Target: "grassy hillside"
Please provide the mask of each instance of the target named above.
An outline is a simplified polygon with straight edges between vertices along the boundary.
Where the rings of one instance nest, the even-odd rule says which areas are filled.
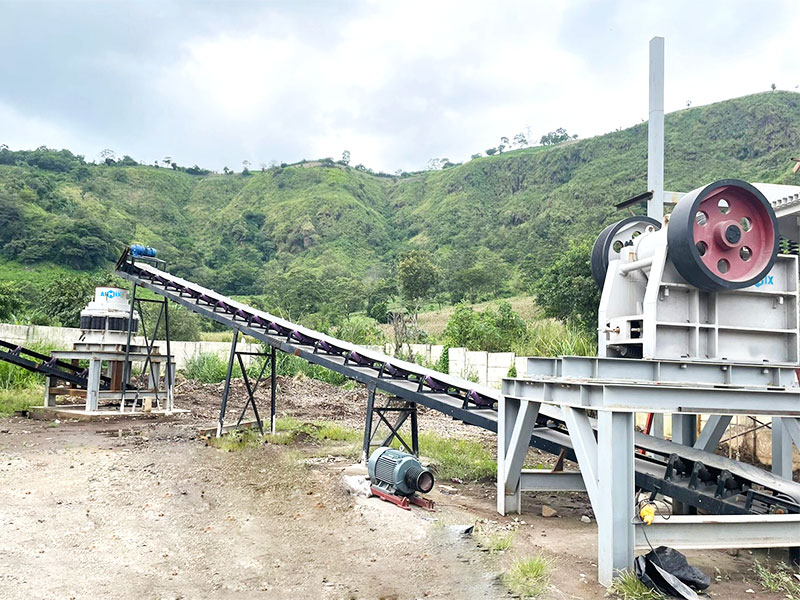
[[[197,169],[175,169],[136,165],[129,159],[95,166],[66,151],[13,152],[0,147],[0,278],[38,283],[60,277],[67,270],[107,270],[124,245],[135,241],[155,246],[174,272],[230,294],[267,294],[273,304],[289,301],[278,292],[291,286],[306,310],[313,312],[322,298],[348,286],[366,294],[372,282],[391,273],[399,253],[418,246],[431,252],[442,273],[439,293],[449,301],[524,293],[531,278],[572,240],[595,236],[605,224],[620,217],[612,204],[646,190],[646,123],[628,129],[552,147],[529,148],[478,159],[444,170],[384,178],[330,161],[272,168],[249,174],[213,174]],[[737,177],[752,181],[797,183],[787,159],[800,151],[800,94],[774,91],[681,111],[666,116],[666,188],[683,192],[718,178]]]

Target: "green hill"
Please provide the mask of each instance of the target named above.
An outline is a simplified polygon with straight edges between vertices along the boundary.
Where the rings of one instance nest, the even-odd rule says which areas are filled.
[[[612,204],[646,190],[646,123],[628,129],[549,147],[534,147],[478,159],[440,171],[406,174],[400,177],[380,176],[328,160],[273,168],[249,174],[212,174],[200,169],[161,168],[137,165],[129,158],[96,166],[65,150],[12,151],[0,146],[0,278],[35,282],[63,277],[67,270],[107,270],[124,245],[134,241],[154,246],[176,273],[229,294],[265,294],[271,304],[286,302],[290,287],[303,312],[315,312],[326,296],[350,287],[365,295],[374,281],[390,275],[400,253],[417,246],[429,251],[441,270],[440,297],[451,302],[466,296],[473,300],[524,291],[539,267],[548,264],[572,240],[596,235],[606,223],[621,217]],[[800,93],[770,92],[671,113],[666,118],[666,189],[684,191],[721,177],[780,183],[797,183],[787,158],[800,152]]]

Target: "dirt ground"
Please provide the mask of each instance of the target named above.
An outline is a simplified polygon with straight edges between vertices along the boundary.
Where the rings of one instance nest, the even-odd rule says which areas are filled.
[[[228,453],[208,444],[197,433],[199,425],[212,426],[222,387],[182,382],[175,404],[193,412],[166,420],[113,418],[95,422],[52,422],[15,417],[0,420],[0,598],[108,598],[131,599],[158,598],[509,598],[500,576],[515,559],[542,552],[554,562],[548,598],[604,598],[606,592],[596,581],[596,524],[581,522],[581,515],[592,515],[586,498],[579,494],[530,494],[525,497],[524,515],[506,519],[496,514],[493,485],[445,482],[430,495],[436,503],[436,512],[402,510],[377,498],[351,497],[342,483],[343,472],[353,460],[326,446],[301,443],[287,446],[270,444]],[[280,378],[279,413],[305,419],[326,419],[361,428],[366,399],[363,390],[345,390],[314,381]],[[754,554],[745,551],[736,556],[723,552],[691,552],[688,559],[716,579],[708,592],[715,598],[781,598],[762,592],[751,571]],[[421,415],[420,427],[444,435],[476,437],[493,444],[492,436],[433,412]],[[484,533],[515,531],[511,547],[504,552],[487,552],[481,545]],[[235,386],[230,415],[243,406],[243,389]],[[476,534],[461,536],[457,526],[475,524]],[[557,509],[557,517],[541,516],[542,503]],[[772,560],[785,560],[784,552],[772,552]]]

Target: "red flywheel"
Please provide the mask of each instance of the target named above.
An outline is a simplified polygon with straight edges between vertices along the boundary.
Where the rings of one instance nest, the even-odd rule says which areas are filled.
[[[728,179],[718,181],[693,191],[680,199],[670,218],[668,229],[669,258],[683,278],[696,287],[706,290],[740,289],[757,283],[771,270],[778,250],[777,222],[771,205],[760,191],[748,183],[740,180]]]

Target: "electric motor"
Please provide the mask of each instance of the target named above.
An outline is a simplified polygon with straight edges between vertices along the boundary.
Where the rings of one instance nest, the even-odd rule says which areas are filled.
[[[158,255],[156,249],[140,244],[132,244],[130,247],[131,254],[135,257],[141,257],[154,258]]]
[[[433,489],[434,479],[432,472],[423,466],[415,456],[387,447],[380,447],[371,454],[368,464],[368,473],[373,486],[383,489],[401,496],[413,496],[416,492],[427,493]]]

